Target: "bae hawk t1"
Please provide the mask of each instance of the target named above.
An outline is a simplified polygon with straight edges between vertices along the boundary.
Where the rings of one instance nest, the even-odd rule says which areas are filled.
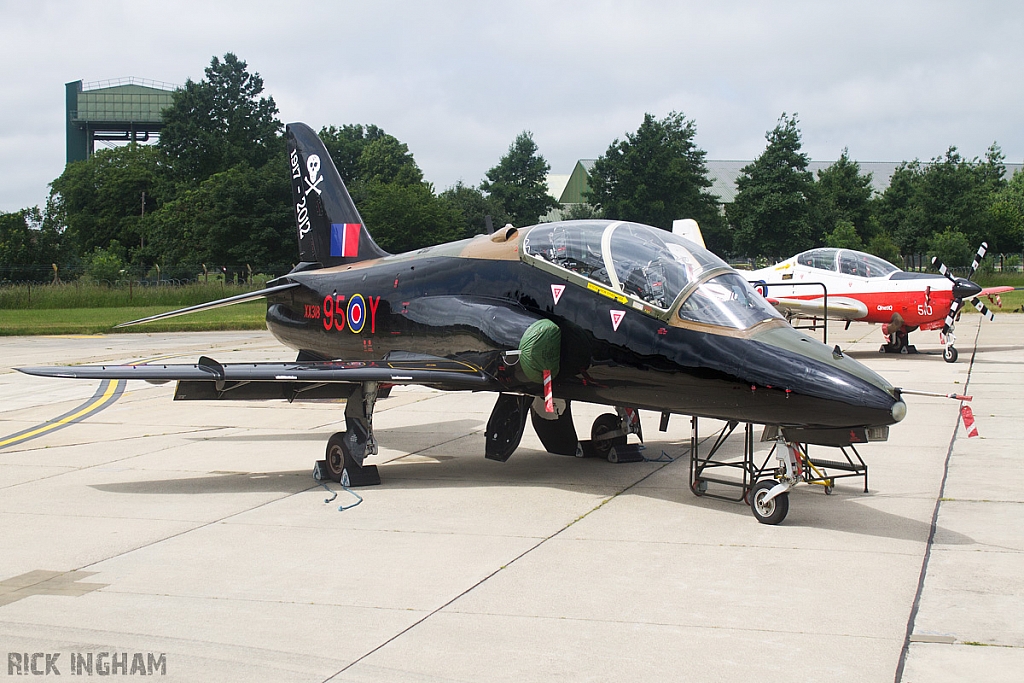
[[[278,340],[298,353],[296,359],[270,363],[223,364],[204,356],[195,364],[23,368],[22,372],[55,377],[177,381],[175,400],[346,398],[346,430],[331,437],[327,445],[327,474],[335,480],[376,481],[376,470],[363,461],[377,449],[371,422],[375,401],[393,385],[420,384],[444,390],[490,392],[498,396],[486,427],[485,457],[504,462],[517,449],[528,418],[548,452],[573,456],[583,451],[572,417],[572,402],[588,402],[616,408],[593,423],[588,448],[603,454],[639,430],[637,409],[685,415],[778,426],[783,437],[780,469],[753,490],[752,508],[760,522],[778,523],[788,510],[787,491],[799,481],[795,442],[841,445],[879,434],[903,418],[907,409],[898,389],[862,364],[794,329],[742,276],[706,249],[671,232],[627,221],[587,220],[502,228],[491,234],[391,256],[375,244],[322,142],[308,126],[296,122],[286,128],[300,264],[259,291],[127,323],[135,324],[265,297],[267,327]]]

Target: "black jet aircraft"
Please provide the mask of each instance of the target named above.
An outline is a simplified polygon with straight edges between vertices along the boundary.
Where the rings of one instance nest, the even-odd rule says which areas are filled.
[[[375,244],[322,142],[308,126],[298,123],[286,126],[300,264],[262,290],[127,323],[132,324],[263,298],[267,300],[266,324],[273,335],[298,354],[292,362],[223,364],[202,356],[197,364],[24,368],[23,373],[59,377],[177,381],[175,400],[346,398],[346,429],[327,442],[326,475],[354,483],[379,481],[364,457],[377,452],[371,424],[374,402],[392,385],[419,384],[446,390],[487,391],[499,395],[486,426],[485,457],[507,460],[520,442],[528,416],[548,452],[570,455],[582,452],[570,409],[574,400],[617,407],[618,411],[599,416],[591,429],[591,448],[602,454],[638,430],[637,409],[660,411],[663,425],[672,413],[781,427],[791,454],[774,478],[759,482],[752,495],[754,512],[761,522],[778,523],[788,507],[787,492],[799,479],[793,442],[841,445],[863,440],[872,427],[883,434],[907,412],[899,390],[858,362],[792,328],[744,278],[705,248],[664,230],[626,221],[599,220],[569,221],[500,229],[491,234],[391,256]]]

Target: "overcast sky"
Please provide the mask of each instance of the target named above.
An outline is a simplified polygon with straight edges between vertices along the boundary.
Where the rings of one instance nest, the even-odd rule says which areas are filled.
[[[134,76],[176,84],[202,79],[211,57],[233,51],[263,78],[284,122],[304,121],[312,126],[373,122],[406,143],[438,192],[459,180],[476,185],[521,130],[530,130],[554,173],[569,173],[577,159],[598,157],[614,139],[637,129],[646,111],[660,117],[677,110],[696,121],[698,145],[713,159],[752,159],[764,150],[765,136],[783,112],[798,112],[805,151],[815,160],[833,160],[847,146],[853,159],[868,161],[930,159],[955,144],[966,157],[981,156],[994,140],[1012,163],[1024,160],[1024,59],[1024,5],[1013,2],[827,2],[705,1],[533,2],[215,2],[57,2],[0,0],[0,211],[11,211],[45,202],[49,183],[62,172],[65,160],[64,83]]]

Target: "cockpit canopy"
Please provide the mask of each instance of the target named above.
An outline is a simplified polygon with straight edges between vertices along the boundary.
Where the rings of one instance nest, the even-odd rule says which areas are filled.
[[[729,267],[720,258],[694,243],[670,232],[637,223],[601,220],[559,222],[539,225],[529,230],[523,242],[524,256],[543,260],[599,283],[611,290],[633,297],[664,311],[671,309],[679,295],[692,283],[701,283],[691,290],[678,313],[681,318],[703,323],[744,329],[763,320],[781,316],[735,272],[723,273],[700,282],[703,274],[713,269]]]
[[[875,256],[854,250],[830,248],[820,248],[802,252],[796,256],[797,264],[859,277],[887,277],[900,269],[888,262]]]

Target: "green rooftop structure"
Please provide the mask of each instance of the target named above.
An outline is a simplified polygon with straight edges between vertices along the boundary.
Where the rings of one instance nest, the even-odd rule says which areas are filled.
[[[172,95],[177,86],[138,78],[124,78],[115,80],[83,84],[82,80],[66,83],[66,111],[67,117],[66,154],[68,163],[87,159],[93,153],[96,141],[144,142],[149,140],[151,135],[158,135],[162,125],[162,110],[172,105]]]

